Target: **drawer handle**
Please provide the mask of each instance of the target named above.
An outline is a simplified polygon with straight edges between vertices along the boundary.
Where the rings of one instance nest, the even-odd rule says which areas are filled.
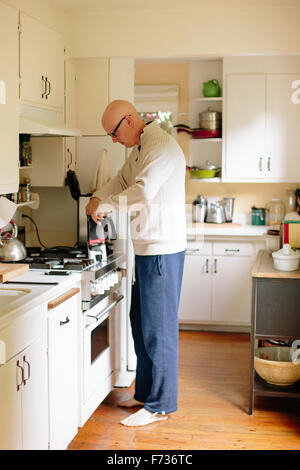
[[[65,321],[60,321],[60,326],[64,325],[70,322],[70,320],[68,316],[67,316]]]
[[[46,94],[46,81],[47,79],[42,76],[42,80],[44,83],[44,90],[41,96],[43,99]]]
[[[240,252],[240,249],[225,249],[225,252]]]
[[[80,290],[79,288],[73,288],[68,291],[55,299],[49,302],[48,303],[48,310],[50,310],[65,302],[65,301],[69,299],[81,291]]]
[[[28,369],[28,375],[26,379],[24,377],[23,379],[23,383],[25,387],[27,381],[29,380],[30,376],[30,363],[26,360],[26,356],[24,354],[23,359],[23,361],[26,365],[27,363]]]
[[[19,359],[16,364],[19,369],[21,369],[21,370],[22,377],[20,385],[18,382],[17,385],[17,391],[19,391],[21,386],[22,386],[22,384],[24,380],[24,371],[22,366],[20,366]]]

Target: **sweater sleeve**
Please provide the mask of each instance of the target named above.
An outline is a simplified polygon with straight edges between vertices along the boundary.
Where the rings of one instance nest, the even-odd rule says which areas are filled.
[[[124,164],[115,177],[109,181],[100,189],[95,191],[92,197],[98,197],[101,201],[106,200],[110,197],[120,193],[124,191],[129,185],[126,176],[130,172],[131,160],[130,155]]]
[[[143,166],[138,175],[136,176],[134,184],[125,189],[121,192],[110,196],[102,203],[107,204],[112,204],[116,210],[124,211],[124,203],[126,200],[126,211],[142,206],[150,202],[157,194],[159,190],[168,179],[172,173],[175,167],[177,159],[175,153],[162,146],[149,152],[145,158]]]

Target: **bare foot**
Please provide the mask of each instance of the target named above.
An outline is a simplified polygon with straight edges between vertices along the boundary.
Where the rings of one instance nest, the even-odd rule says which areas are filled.
[[[150,412],[144,408],[142,408],[142,409],[131,415],[126,418],[119,423],[124,424],[122,425],[132,427],[139,426],[145,426],[145,425],[153,423],[157,421],[162,421],[168,419],[168,416],[157,415],[159,414]]]
[[[131,398],[129,399],[118,403],[118,406],[122,407],[126,407],[128,408],[138,406],[144,406],[144,403],[136,400],[133,398]]]

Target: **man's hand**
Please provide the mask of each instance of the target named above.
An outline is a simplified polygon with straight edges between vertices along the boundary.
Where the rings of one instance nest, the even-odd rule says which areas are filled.
[[[98,211],[101,201],[100,199],[96,197],[92,197],[86,207],[86,215],[90,215],[96,224],[97,223],[99,219],[103,219],[105,213]]]

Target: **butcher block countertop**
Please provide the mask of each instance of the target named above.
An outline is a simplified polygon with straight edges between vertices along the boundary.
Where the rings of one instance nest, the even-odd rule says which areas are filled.
[[[291,279],[300,279],[300,268],[296,271],[279,271],[275,269],[273,262],[272,254],[267,250],[260,250],[257,255],[251,272],[251,276],[255,278],[268,278]]]
[[[27,264],[2,263],[0,263],[0,283],[3,283],[13,279],[14,278],[26,273],[29,269],[29,265]]]

